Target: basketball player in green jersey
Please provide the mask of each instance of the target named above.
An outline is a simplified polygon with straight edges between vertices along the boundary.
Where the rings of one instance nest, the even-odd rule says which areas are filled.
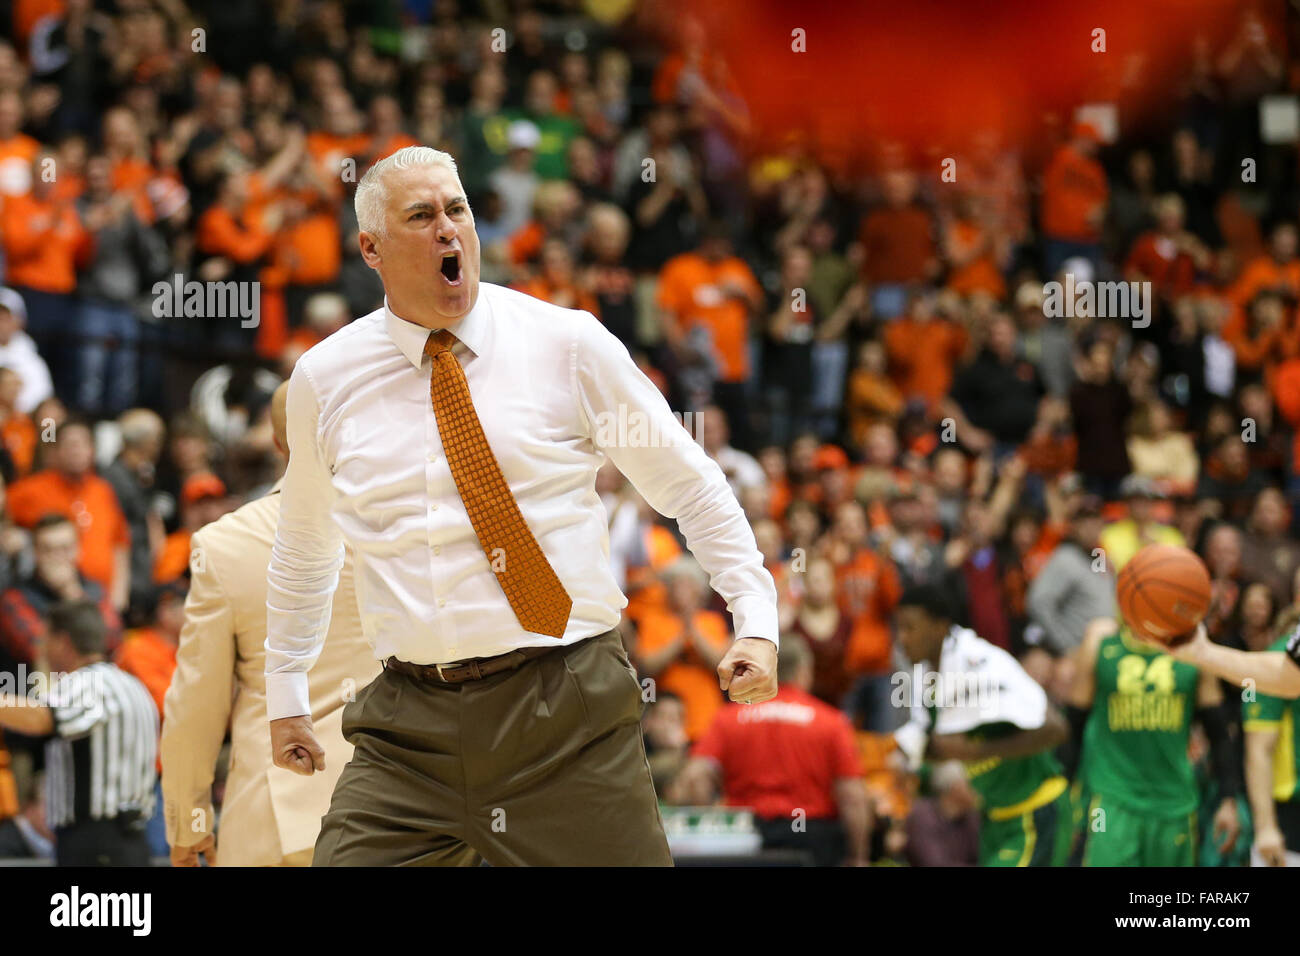
[[[1137,640],[1126,625],[1109,618],[1092,621],[1077,652],[1075,682],[1071,689],[1069,719],[1076,733],[1082,730],[1080,779],[1091,798],[1084,821],[1083,866],[1193,866],[1197,857],[1196,820],[1199,798],[1193,766],[1187,754],[1193,711],[1207,733],[1223,799],[1215,817],[1214,830],[1228,850],[1235,843],[1239,828],[1235,798],[1241,786],[1236,753],[1231,743],[1218,679],[1170,656],[1163,646]]]
[[[1254,693],[1243,696],[1243,728],[1245,735],[1245,775],[1255,832],[1252,866],[1300,866],[1300,700]],[[1283,651],[1300,623],[1300,611],[1293,607],[1281,613],[1274,625],[1278,636],[1267,650],[1275,652]]]
[[[978,637],[972,630],[956,625],[946,593],[928,583],[905,590],[895,609],[895,625],[901,645],[914,663],[922,667],[938,701],[913,707],[913,720],[895,735],[905,753],[937,760],[960,759],[981,802],[980,866],[1051,866],[1064,864],[1070,834],[1066,777],[1051,750],[1067,739],[1068,727],[1063,717],[1050,705],[1043,690],[1008,652]]]

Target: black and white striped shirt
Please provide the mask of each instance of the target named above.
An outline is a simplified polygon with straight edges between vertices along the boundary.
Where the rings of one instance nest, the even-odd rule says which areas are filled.
[[[157,709],[147,689],[139,680],[108,662],[95,662],[64,676],[51,686],[49,703],[55,723],[54,736],[46,745],[47,816],[50,828],[63,828],[89,820],[109,819],[130,811],[137,811],[147,818],[152,812],[159,728]]]

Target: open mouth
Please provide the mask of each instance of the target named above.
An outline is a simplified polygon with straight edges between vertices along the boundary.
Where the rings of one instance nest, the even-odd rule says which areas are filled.
[[[440,272],[449,285],[454,286],[460,285],[462,279],[460,258],[458,253],[448,253],[442,258]]]

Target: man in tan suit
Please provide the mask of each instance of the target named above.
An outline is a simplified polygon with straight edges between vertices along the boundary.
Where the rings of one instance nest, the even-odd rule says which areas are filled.
[[[350,555],[341,574],[326,641],[309,677],[312,720],[326,754],[326,771],[307,777],[273,766],[266,710],[264,671],[268,566],[280,511],[280,486],[198,531],[192,539],[191,583],[177,655],[177,667],[165,701],[161,751],[165,819],[173,866],[197,866],[200,853],[215,865],[216,851],[211,793],[215,766],[228,725],[231,733],[230,767],[221,822],[221,864],[228,866],[310,866],[315,842],[336,781],[354,748],[342,738],[342,707],[376,677],[381,667],[361,630]],[[279,387],[271,402],[276,446],[285,451],[285,386]]]

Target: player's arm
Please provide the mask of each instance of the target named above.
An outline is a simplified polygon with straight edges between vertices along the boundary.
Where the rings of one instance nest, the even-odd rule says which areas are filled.
[[[1218,677],[1207,671],[1201,671],[1198,682],[1196,719],[1201,723],[1209,742],[1210,757],[1215,773],[1221,802],[1214,819],[1213,827],[1221,852],[1230,852],[1240,835],[1240,825],[1235,798],[1240,792],[1242,774]]]
[[[1273,756],[1279,736],[1276,724],[1268,725],[1248,721],[1245,725],[1245,784],[1255,832],[1255,848],[1270,866],[1283,866],[1285,846],[1278,824],[1273,796]]]
[[[964,761],[977,761],[996,757],[1005,760],[1029,756],[1058,747],[1069,738],[1069,726],[1064,717],[1049,704],[1045,711],[1044,723],[1037,728],[1020,730],[1007,736],[994,739],[977,739],[966,733],[938,734],[931,737],[927,755],[932,759],[956,759]]]
[[[591,442],[606,453],[646,502],[660,514],[676,519],[692,554],[709,574],[711,587],[724,598],[733,618],[736,639],[717,668],[721,686],[734,699],[758,703],[776,696],[775,668],[779,635],[776,587],[765,567],[748,522],[722,471],[673,414],[661,392],[634,363],[625,346],[596,319],[578,323],[574,342],[573,385]],[[657,448],[649,442],[610,441],[605,423],[619,420],[622,409],[626,415],[642,414],[650,425],[649,434],[661,436]]]
[[[54,731],[53,713],[48,706],[33,703],[21,695],[6,693],[0,695],[0,728],[35,737],[47,736]]]
[[[852,865],[865,865],[869,863],[869,848],[871,825],[871,811],[863,778],[859,776],[840,777],[833,783],[833,792],[840,820],[844,828],[848,862]]]
[[[1066,768],[1067,776],[1073,779],[1082,755],[1083,733],[1095,699],[1096,683],[1096,664],[1100,646],[1106,635],[1114,633],[1118,623],[1112,618],[1098,618],[1089,622],[1085,629],[1084,639],[1074,652],[1074,673],[1066,704],[1066,718],[1069,725],[1071,746],[1067,755]]]
[[[1211,642],[1202,623],[1191,641],[1181,645],[1169,647],[1168,651],[1173,657],[1216,675],[1223,680],[1239,686],[1246,686],[1249,680],[1257,692],[1288,699],[1300,698],[1300,643],[1297,639],[1300,633],[1293,634],[1286,651],[1249,652],[1227,647]]]

